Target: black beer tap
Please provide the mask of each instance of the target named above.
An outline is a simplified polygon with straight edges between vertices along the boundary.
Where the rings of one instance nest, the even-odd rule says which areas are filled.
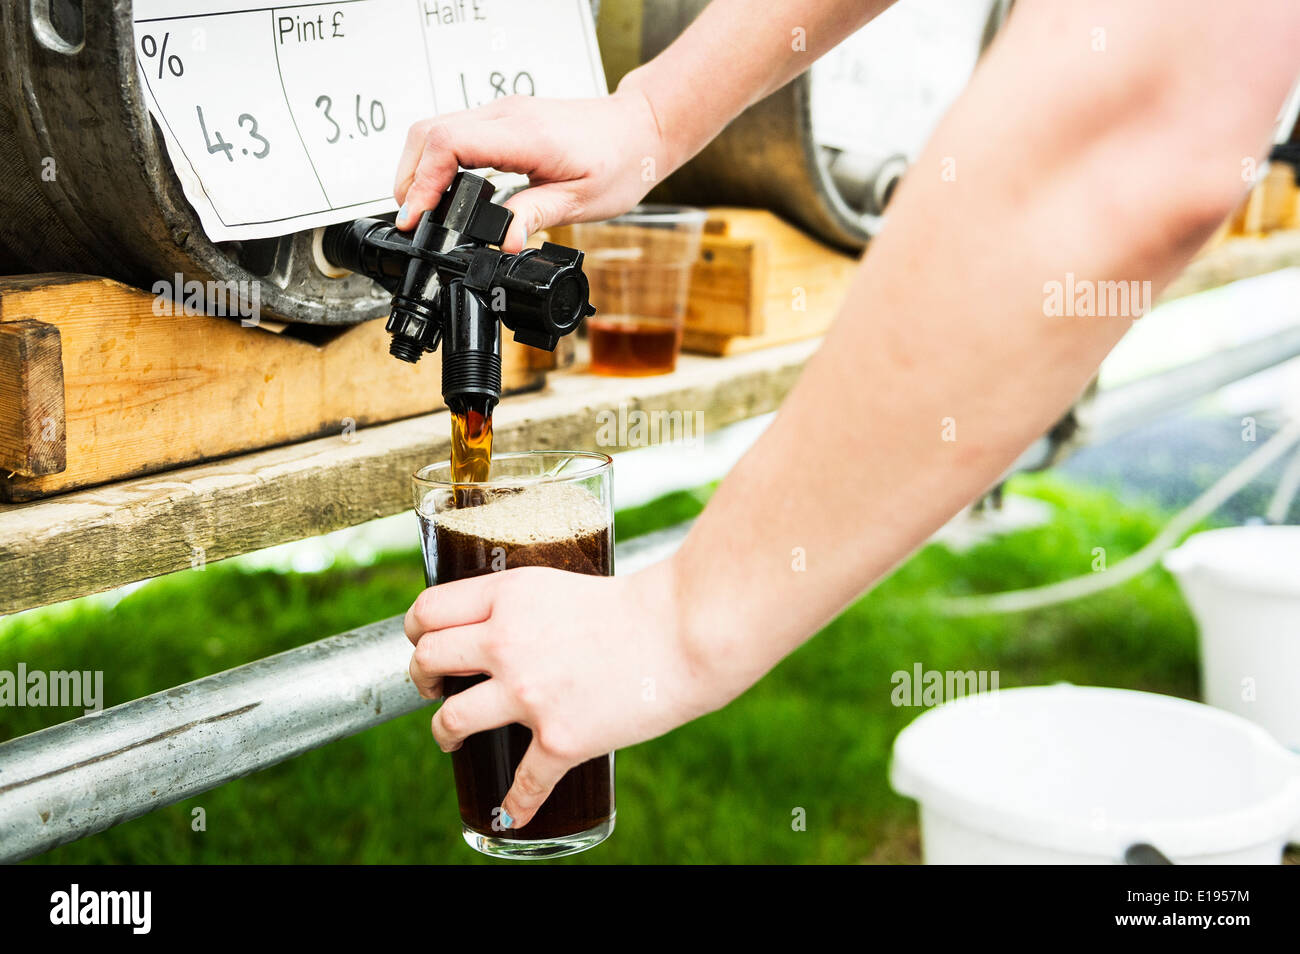
[[[510,255],[499,250],[514,213],[490,201],[496,189],[481,176],[459,171],[435,209],[423,213],[412,235],[404,233],[383,219],[365,218],[327,228],[323,242],[324,256],[333,264],[368,276],[392,293],[391,313],[385,326],[392,336],[390,354],[412,363],[443,344],[442,390],[445,402],[453,412],[477,411],[489,415],[501,397],[500,322],[513,332],[517,342],[552,351],[561,337],[575,330],[582,318],[593,314],[581,251],[551,243]]]

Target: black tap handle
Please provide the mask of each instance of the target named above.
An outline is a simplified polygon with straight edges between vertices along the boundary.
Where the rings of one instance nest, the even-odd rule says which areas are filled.
[[[491,202],[496,189],[489,181],[472,173],[462,171],[457,173],[451,185],[443,194],[434,210],[428,214],[433,223],[478,243],[499,246],[504,239],[513,217],[512,211]]]
[[[500,325],[509,329],[517,342],[553,351],[561,337],[572,332],[592,312],[581,251],[550,243],[512,255],[499,250],[514,215],[491,201],[496,189],[483,177],[459,171],[435,208],[424,212],[412,233],[404,233],[386,221],[368,218],[327,228],[322,245],[327,260],[378,280],[393,296],[387,330],[392,334],[391,354],[412,364],[441,346],[443,359],[443,395],[450,407],[488,413],[500,397]]]

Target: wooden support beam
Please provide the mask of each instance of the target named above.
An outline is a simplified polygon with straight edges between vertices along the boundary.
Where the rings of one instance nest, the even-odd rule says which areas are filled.
[[[24,477],[40,477],[61,472],[66,464],[66,431],[64,385],[60,333],[55,326],[34,320],[23,320],[0,324],[0,470]]]

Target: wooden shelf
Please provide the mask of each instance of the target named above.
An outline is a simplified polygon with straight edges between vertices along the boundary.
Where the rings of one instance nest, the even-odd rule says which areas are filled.
[[[69,493],[43,500],[0,506],[0,613],[8,613],[96,592],[208,562],[335,530],[403,511],[411,506],[410,475],[421,466],[448,458],[450,425],[446,411],[356,430],[349,438],[331,436]],[[703,430],[712,430],[776,409],[820,341],[816,339],[722,359],[683,355],[674,374],[641,378],[601,378],[576,370],[552,373],[544,390],[505,398],[494,416],[498,449],[597,449],[612,453],[626,448],[597,446],[602,412],[636,411],[699,412]]]

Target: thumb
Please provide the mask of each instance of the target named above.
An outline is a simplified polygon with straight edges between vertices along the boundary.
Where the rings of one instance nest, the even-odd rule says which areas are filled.
[[[501,248],[507,252],[518,252],[524,247],[530,235],[547,228],[569,223],[581,218],[584,210],[576,189],[569,183],[548,183],[526,189],[510,197],[502,204],[515,214]]]
[[[513,783],[501,805],[500,822],[504,828],[514,829],[524,827],[534,816],[572,765],[543,751],[534,737],[516,770]]]

